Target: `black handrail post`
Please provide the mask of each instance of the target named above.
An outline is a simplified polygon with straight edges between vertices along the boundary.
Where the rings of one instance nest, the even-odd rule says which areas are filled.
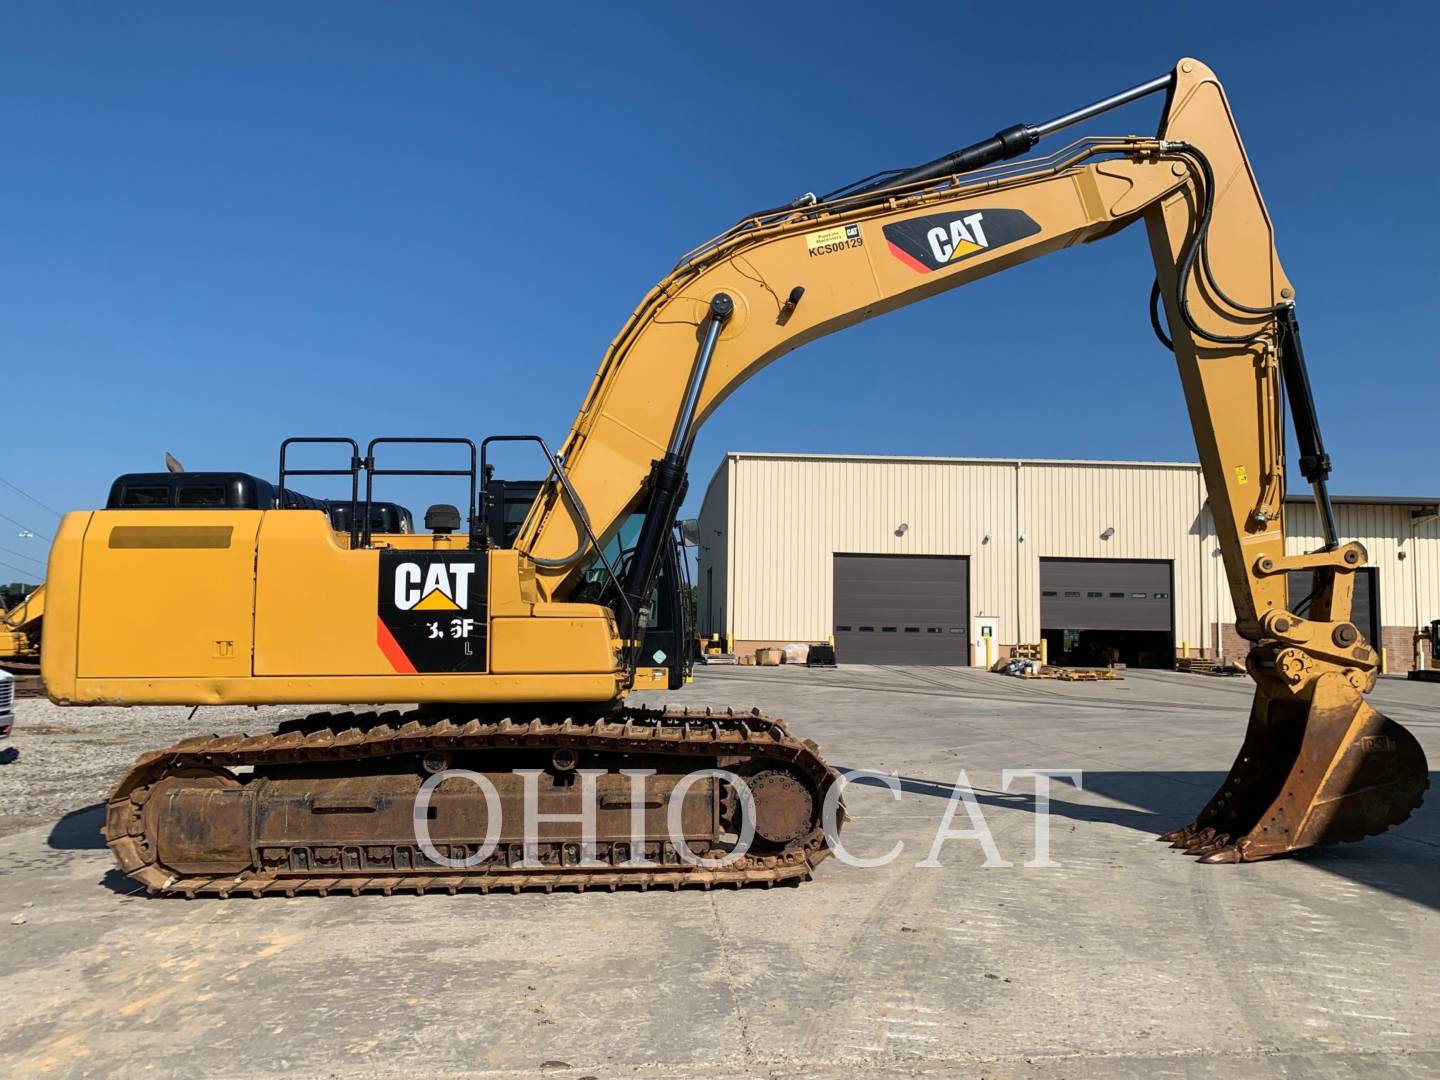
[[[350,545],[353,550],[358,544],[359,536],[356,515],[358,496],[358,474],[363,465],[356,440],[345,437],[290,437],[281,442],[279,460],[279,480],[276,496],[276,509],[285,508],[286,477],[299,475],[318,476],[332,476],[349,475],[351,479],[350,532]],[[351,451],[350,466],[349,470],[335,469],[288,469],[286,463],[287,452],[290,445],[297,444],[340,444],[348,446]]]
[[[477,471],[476,446],[472,439],[460,437],[380,437],[371,440],[367,446],[366,460],[365,544],[369,546],[371,535],[371,511],[373,495],[373,476],[466,476],[469,480],[469,499],[467,508],[469,523],[468,546],[472,548],[479,546],[476,525]],[[470,462],[468,470],[456,469],[380,469],[375,466],[375,448],[382,444],[464,445],[469,448]]]

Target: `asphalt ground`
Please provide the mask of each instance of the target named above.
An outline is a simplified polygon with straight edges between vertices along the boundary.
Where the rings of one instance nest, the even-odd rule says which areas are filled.
[[[843,840],[855,855],[872,858],[903,842],[900,858],[868,870],[828,860],[803,887],[743,891],[177,900],[147,898],[115,871],[98,835],[103,795],[134,755],[192,733],[265,729],[294,710],[60,709],[42,700],[19,701],[13,761],[0,769],[0,1074],[22,1076],[900,1077],[1070,1078],[1429,1077],[1440,1071],[1440,797],[1386,836],[1257,864],[1203,867],[1152,838],[1191,817],[1217,785],[1240,742],[1251,692],[1250,681],[1134,671],[1117,683],[1029,682],[965,669],[845,667],[832,670],[704,668],[686,690],[639,700],[758,706],[820,744],[832,765],[897,774],[903,791],[853,783]],[[1440,686],[1383,679],[1371,702],[1408,726],[1440,763]],[[1029,779],[1002,790],[1002,769],[1081,769],[1080,784],[1055,780],[1049,818],[1051,868],[1034,867],[1039,814]],[[935,866],[923,867],[949,806],[955,830],[973,825],[954,791],[962,769],[1004,868],[973,838],[945,841]]]

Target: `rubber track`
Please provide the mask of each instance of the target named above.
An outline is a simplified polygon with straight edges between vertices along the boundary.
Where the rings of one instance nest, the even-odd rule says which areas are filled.
[[[576,889],[665,888],[797,884],[810,878],[814,866],[831,854],[821,827],[793,848],[777,854],[747,855],[721,870],[690,866],[576,868],[465,873],[446,868],[381,876],[280,876],[253,871],[241,875],[184,877],[172,875],[154,862],[154,846],[144,834],[142,806],[153,784],[178,770],[228,768],[298,762],[357,760],[400,754],[497,748],[584,748],[592,751],[706,757],[749,757],[784,762],[808,775],[822,799],[834,777],[813,743],[793,738],[782,721],[767,718],[758,711],[671,708],[667,709],[625,709],[597,718],[539,717],[529,720],[419,716],[399,712],[320,714],[289,722],[270,734],[193,737],[138,758],[110,796],[103,833],[122,871],[144,885],[149,893],[197,896],[328,894],[332,892],[443,892],[572,888]]]

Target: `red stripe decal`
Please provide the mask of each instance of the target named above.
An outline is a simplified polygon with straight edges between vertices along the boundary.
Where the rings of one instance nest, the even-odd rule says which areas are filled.
[[[395,670],[399,673],[416,674],[417,670],[383,621],[377,615],[377,645]]]
[[[925,274],[929,274],[931,270],[912,256],[905,252],[894,244],[893,242],[887,241],[888,246],[892,252],[898,259],[918,272]]]

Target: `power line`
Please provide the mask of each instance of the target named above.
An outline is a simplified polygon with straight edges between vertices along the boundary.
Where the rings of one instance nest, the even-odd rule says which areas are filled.
[[[46,566],[45,562],[27,554],[3,547],[0,547],[0,551],[29,561],[37,563],[37,565]]]
[[[3,566],[11,570],[28,576],[34,574],[33,570],[24,569],[2,561],[0,561],[0,566]]]
[[[52,538],[39,533],[31,529],[20,522],[0,512],[0,518],[16,526],[22,530],[42,539],[51,540]]]
[[[0,476],[0,484],[14,491],[39,507],[58,517],[63,517],[62,514],[17,486],[11,482]]]

